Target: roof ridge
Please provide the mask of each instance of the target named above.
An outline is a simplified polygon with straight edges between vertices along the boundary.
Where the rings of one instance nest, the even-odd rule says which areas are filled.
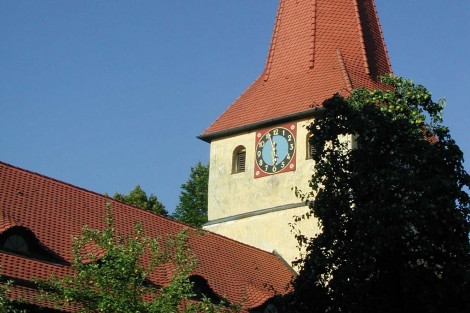
[[[269,76],[271,69],[272,62],[274,55],[276,43],[277,35],[279,32],[280,25],[281,23],[282,13],[284,5],[284,1],[281,0],[279,4],[277,12],[275,21],[275,25],[273,31],[270,47],[268,51],[264,73],[264,81],[266,82],[269,78]]]
[[[104,195],[90,190],[82,187],[77,186],[72,184],[40,173],[22,168],[17,166],[12,165],[8,163],[4,162],[0,160],[0,165],[3,165],[20,171],[26,173],[38,176],[42,178],[56,182],[74,188],[87,192],[104,197],[111,198]]]
[[[314,0],[312,4],[313,9],[312,10],[312,35],[311,33],[312,39],[311,51],[310,68],[312,69],[314,68],[315,60],[315,48],[317,19],[317,0]]]
[[[357,0],[353,0],[355,12],[359,34],[360,41],[363,59],[365,71],[366,75],[370,75],[370,71],[367,53],[364,41],[364,35],[361,22],[359,8]]]
[[[352,89],[352,84],[351,79],[347,70],[341,50],[342,49],[338,47],[336,48],[336,52],[338,59],[338,60],[343,76],[344,81],[346,85],[348,92],[351,92],[353,88]]]
[[[387,63],[388,66],[390,70],[390,74],[393,74],[393,70],[391,62],[389,57],[388,50],[386,44],[385,39],[381,25],[378,13],[377,8],[374,1],[372,1],[372,4],[376,21],[377,25],[378,25],[378,29],[380,36],[382,45],[385,51],[385,56]]]
[[[46,175],[33,171],[9,164],[0,160],[0,166],[3,165],[22,172],[32,175],[38,176],[45,179],[70,187],[74,189],[86,192],[109,200],[110,202],[114,202],[140,210],[149,214],[156,215],[169,221],[180,225],[196,229],[195,227],[176,220],[170,218],[150,211],[115,199],[107,195],[103,194],[69,183]]]

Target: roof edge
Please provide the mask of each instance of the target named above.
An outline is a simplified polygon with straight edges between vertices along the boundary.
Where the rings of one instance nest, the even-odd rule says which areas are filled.
[[[306,202],[299,202],[293,203],[273,207],[254,211],[238,214],[230,216],[209,221],[202,226],[210,226],[219,224],[233,221],[247,218],[257,216],[264,214],[280,211],[306,206]]]
[[[195,229],[195,227],[190,225],[153,212],[121,201],[117,200],[110,196],[106,194],[102,194],[73,184],[62,180],[58,179],[30,170],[16,166],[0,160],[0,170],[2,165],[3,166],[31,175],[35,175],[44,179],[52,181],[56,183],[64,185],[82,192],[89,193],[99,197],[108,202],[112,203],[116,203],[146,212],[146,213],[156,215],[172,223],[178,224],[184,227]]]
[[[264,75],[263,79],[265,83],[269,78],[269,76],[271,69],[272,60],[274,56],[277,36],[280,26],[283,8],[284,6],[284,1],[282,0],[279,3],[275,19],[274,27],[273,30],[270,45],[269,47],[265,65],[265,68],[262,74],[263,75],[264,73]]]
[[[272,252],[291,272],[294,276],[295,277],[299,276],[298,275],[298,274],[294,269],[282,256],[275,248]]]
[[[393,69],[389,55],[382,27],[381,25],[379,16],[376,4],[375,5],[375,1],[372,1],[372,5],[374,10],[374,15],[377,23],[380,36],[382,42],[382,46],[384,49],[386,59],[390,73],[391,74],[393,74]]]
[[[266,120],[244,125],[237,127],[214,132],[212,133],[198,135],[197,138],[209,143],[213,140],[216,139],[244,132],[248,132],[259,128],[291,121],[297,119],[311,116],[314,111],[322,108],[321,106],[317,106],[307,110]]]

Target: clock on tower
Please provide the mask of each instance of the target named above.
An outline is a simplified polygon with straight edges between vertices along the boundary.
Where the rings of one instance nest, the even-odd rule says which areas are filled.
[[[300,257],[296,240],[289,225],[292,217],[309,214],[309,207],[293,190],[310,191],[309,181],[314,173],[315,162],[311,157],[308,141],[311,135],[306,127],[311,124],[314,110],[320,109],[324,101],[337,94],[347,97],[354,88],[383,89],[384,85],[376,78],[392,72],[376,9],[373,0],[280,0],[264,69],[258,77],[199,137],[210,144],[210,171],[208,189],[208,221],[203,228],[270,252],[276,250],[288,263]],[[316,220],[301,220],[297,225],[302,234],[309,238],[320,232]]]
[[[295,170],[296,164],[296,123],[291,123],[264,129],[256,132],[255,149],[255,156],[254,177],[257,178]]]

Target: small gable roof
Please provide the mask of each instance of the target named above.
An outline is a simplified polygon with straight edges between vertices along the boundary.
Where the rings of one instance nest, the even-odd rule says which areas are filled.
[[[364,87],[370,89],[383,88],[382,84],[378,82],[377,78],[392,71],[376,10],[374,0],[281,0],[278,9],[274,29],[265,67],[263,72],[241,96],[233,102],[223,114],[198,137],[206,141],[232,133],[257,127],[263,122],[268,123],[279,119],[306,115],[336,93],[347,95],[353,88]]]
[[[0,251],[0,261],[2,265],[2,275],[22,282],[31,282],[33,277],[48,277],[52,272],[59,276],[74,273],[68,264],[73,262],[72,248],[72,235],[79,235],[83,226],[87,225],[92,228],[101,229],[105,227],[103,218],[107,201],[111,203],[116,230],[123,234],[131,233],[136,222],[142,222],[146,236],[155,237],[159,235],[175,234],[186,228],[193,229],[190,233],[189,243],[199,262],[192,275],[202,276],[215,293],[233,303],[243,303],[243,308],[247,310],[261,305],[276,294],[284,294],[294,273],[275,255],[210,232],[195,229],[181,223],[117,201],[105,196],[32,172],[1,162],[0,163],[0,233],[12,226],[20,226],[31,230],[41,244],[65,261],[66,264],[54,264]],[[171,268],[158,268],[149,278],[157,285],[164,285],[169,283]],[[13,288],[15,296],[28,298],[32,291],[27,283]]]

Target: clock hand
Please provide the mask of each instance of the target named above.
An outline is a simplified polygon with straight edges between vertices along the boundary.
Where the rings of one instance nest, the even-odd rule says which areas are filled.
[[[275,166],[277,161],[277,156],[276,143],[272,140],[272,136],[269,134],[268,138],[269,138],[271,144],[272,160],[273,166]]]

